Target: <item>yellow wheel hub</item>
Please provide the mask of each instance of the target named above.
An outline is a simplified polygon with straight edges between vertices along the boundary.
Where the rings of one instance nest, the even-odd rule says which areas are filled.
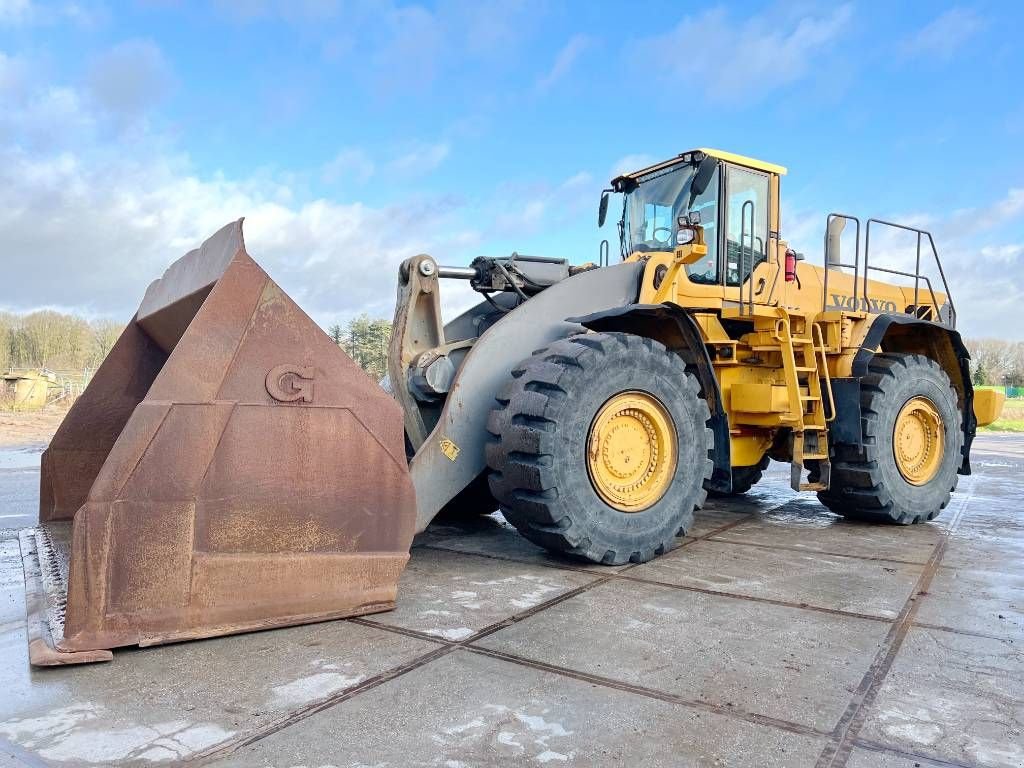
[[[591,483],[603,500],[615,509],[625,512],[638,512],[651,506],[660,500],[672,482],[677,460],[677,440],[675,426],[668,412],[658,399],[647,393],[630,391],[615,395],[603,405],[591,424],[588,439],[587,466]]]
[[[942,421],[936,407],[928,398],[918,396],[908,401],[899,412],[895,423],[893,446],[897,468],[908,483],[918,486],[927,484],[937,473],[941,464],[944,452],[944,433]]]

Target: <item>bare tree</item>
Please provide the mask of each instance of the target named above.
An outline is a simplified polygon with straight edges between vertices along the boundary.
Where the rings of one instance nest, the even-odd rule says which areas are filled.
[[[124,329],[124,325],[108,320],[99,320],[91,323],[92,339],[90,353],[86,362],[87,366],[94,369],[98,367],[112,348]]]
[[[22,315],[0,312],[0,368],[48,368],[52,370],[79,370],[85,367],[98,367],[121,333],[123,326],[107,320],[88,322],[80,317],[48,310]]]
[[[971,370],[973,382],[979,385],[997,385],[1020,386],[1024,385],[1024,342],[1011,342],[999,339],[966,339],[965,344],[971,356]]]

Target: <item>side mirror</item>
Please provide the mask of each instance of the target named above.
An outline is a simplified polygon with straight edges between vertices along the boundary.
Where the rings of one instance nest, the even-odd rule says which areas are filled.
[[[701,161],[691,184],[691,202],[704,192],[712,179],[717,168],[718,162],[716,158],[708,155]]]
[[[609,194],[608,190],[603,191],[600,199],[598,217],[598,224],[599,228],[603,226],[605,222],[608,208]]]

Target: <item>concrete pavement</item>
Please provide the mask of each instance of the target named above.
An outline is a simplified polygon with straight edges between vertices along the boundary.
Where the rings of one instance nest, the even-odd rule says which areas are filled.
[[[0,765],[409,766],[570,765],[935,767],[1024,766],[1024,473],[1024,438],[983,434],[974,450],[975,475],[963,479],[950,507],[934,522],[902,529],[849,523],[828,513],[812,496],[792,494],[778,465],[745,498],[712,500],[676,550],[646,565],[605,568],[559,559],[528,543],[495,516],[461,526],[435,525],[419,538],[401,586],[398,610],[369,617],[140,650],[117,651],[111,664],[34,671],[27,665],[20,558],[9,529],[31,524],[38,484],[37,453],[0,454],[0,516],[0,587]]]

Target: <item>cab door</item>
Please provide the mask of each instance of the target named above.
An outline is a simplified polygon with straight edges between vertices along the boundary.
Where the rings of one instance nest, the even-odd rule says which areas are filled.
[[[725,164],[724,216],[725,220],[719,248],[722,280],[726,300],[730,301],[760,304],[767,303],[771,290],[772,271],[769,256],[771,246],[769,242],[770,202],[770,174],[730,164]]]

